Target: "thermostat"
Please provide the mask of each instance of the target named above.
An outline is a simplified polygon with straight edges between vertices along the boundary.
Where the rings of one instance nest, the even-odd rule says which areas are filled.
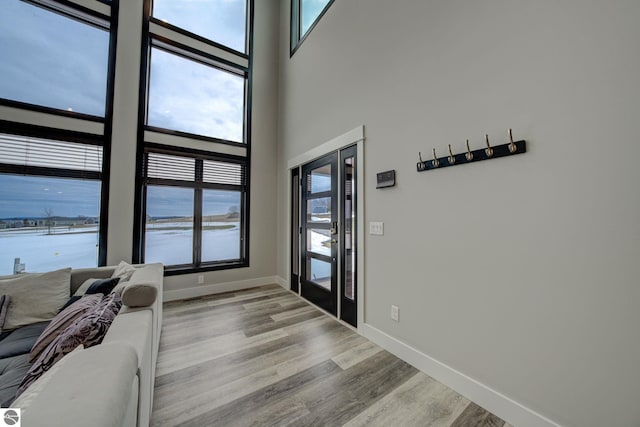
[[[395,186],[395,170],[388,171],[377,173],[377,189],[391,187]]]

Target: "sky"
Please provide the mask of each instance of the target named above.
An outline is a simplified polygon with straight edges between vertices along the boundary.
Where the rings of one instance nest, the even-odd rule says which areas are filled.
[[[0,218],[24,218],[43,217],[45,209],[52,209],[54,216],[62,216],[75,217],[80,216],[99,217],[100,191],[101,185],[99,181],[87,180],[75,180],[56,178],[24,176],[0,174]]]
[[[329,2],[331,0],[301,0],[301,31],[302,35],[304,35],[324,8]]]

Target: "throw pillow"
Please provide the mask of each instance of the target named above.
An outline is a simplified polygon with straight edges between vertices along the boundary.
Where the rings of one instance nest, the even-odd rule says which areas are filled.
[[[154,303],[156,299],[158,290],[155,286],[147,284],[138,283],[134,283],[125,287],[121,294],[123,303],[130,307],[147,307]]]
[[[10,303],[11,297],[8,295],[4,295],[0,296],[0,332],[2,332],[3,326],[7,315],[9,303]]]
[[[61,312],[69,306],[77,301],[85,295],[96,294],[100,293],[104,295],[109,294],[120,280],[120,278],[112,278],[102,279],[90,278],[85,281],[76,291],[74,294],[59,311]]]
[[[47,273],[27,273],[0,280],[0,294],[11,296],[11,301],[9,305],[7,315],[4,323],[3,330],[10,330],[30,324],[52,319],[69,298],[71,267]]]
[[[128,281],[136,270],[133,266],[124,261],[121,261],[113,272],[111,277],[114,278],[119,277],[123,281]]]
[[[76,303],[71,305],[67,308],[59,313],[49,324],[39,337],[31,349],[29,362],[34,362],[42,352],[53,340],[70,326],[82,315],[96,306],[103,298],[103,294],[93,294],[82,298]]]
[[[90,278],[86,280],[85,280],[76,291],[73,296],[83,296],[86,292],[89,287],[96,281],[101,279],[95,278]]]
[[[121,279],[120,277],[111,278],[97,280],[86,290],[85,295],[95,294],[99,293],[105,295],[109,294],[118,283]]]
[[[93,309],[84,313],[70,326],[59,335],[45,348],[26,374],[17,391],[16,396],[18,396],[28,387],[66,355],[80,345],[88,348],[101,343],[109,327],[115,318],[121,307],[122,303],[119,294],[113,293],[103,298]]]

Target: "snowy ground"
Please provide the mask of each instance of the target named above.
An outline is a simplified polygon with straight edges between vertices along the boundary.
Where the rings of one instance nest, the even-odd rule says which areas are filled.
[[[98,235],[97,226],[79,229],[70,229],[66,227],[52,228],[52,235],[47,235],[47,230],[30,228],[18,229],[0,230],[0,275],[7,275],[13,273],[14,258],[20,258],[20,262],[26,264],[26,272],[44,272],[66,267],[78,268],[93,267],[97,266]]]
[[[192,262],[192,230],[173,230],[168,227],[147,228],[145,258],[146,262],[161,262],[168,265],[188,264]],[[240,259],[240,227],[233,223],[206,223],[210,225],[222,225],[226,226],[233,225],[233,228],[225,229],[204,230],[202,234],[202,262]]]
[[[57,228],[53,230],[51,235],[47,235],[46,230],[32,228],[0,230],[0,275],[8,275],[13,273],[14,258],[20,258],[20,262],[26,264],[26,272],[44,272],[66,267],[79,268],[95,267],[97,265],[98,235],[97,226],[79,229]],[[177,226],[186,228],[186,223],[156,224],[146,230],[146,262],[161,262],[166,265],[179,264],[188,264],[192,262],[192,229],[169,229]],[[240,255],[240,230],[237,223],[212,223],[205,223],[206,226],[234,227],[226,229],[203,230],[202,261],[213,261],[238,259]]]

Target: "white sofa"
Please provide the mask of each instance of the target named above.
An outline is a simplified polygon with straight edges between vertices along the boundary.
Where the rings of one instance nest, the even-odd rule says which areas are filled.
[[[22,425],[31,426],[45,425],[50,426],[90,425],[95,426],[130,426],[145,427],[149,425],[152,407],[156,365],[162,321],[163,264],[138,265],[127,285],[141,284],[156,287],[158,296],[151,305],[143,307],[123,306],[110,327],[102,343],[88,349],[68,354],[52,368],[49,377],[35,390],[28,389],[10,406],[22,408]],[[114,267],[73,270],[71,274],[71,295],[88,278],[106,278],[111,276]],[[125,290],[122,295],[126,305]]]

